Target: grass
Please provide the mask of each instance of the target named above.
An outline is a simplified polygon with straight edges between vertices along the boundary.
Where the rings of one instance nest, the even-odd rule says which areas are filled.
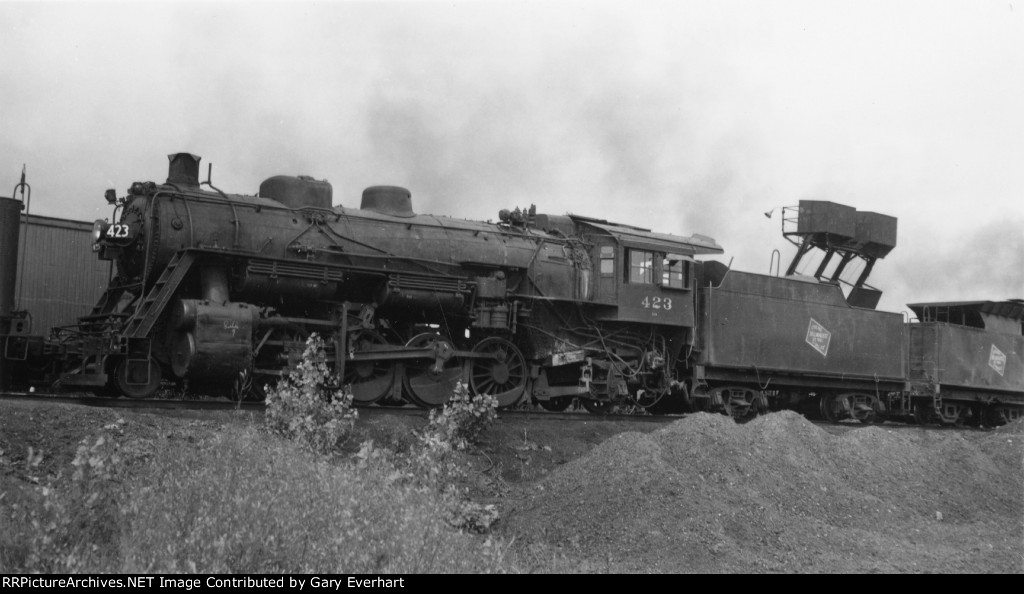
[[[0,526],[0,573],[48,572],[205,573],[331,572],[336,573],[471,573],[516,571],[498,540],[466,533],[452,527],[452,495],[424,485],[398,469],[384,452],[373,465],[318,455],[300,443],[283,439],[254,426],[227,426],[224,430],[196,443],[177,441],[158,444],[148,462],[127,473],[109,437],[102,448],[86,449],[85,471],[61,477],[25,497],[21,505],[5,508]]]
[[[325,387],[336,384],[327,367],[322,341],[315,334],[308,340],[302,362],[268,394],[263,426],[236,425],[186,441],[157,438],[158,443],[122,449],[124,421],[109,425],[81,442],[70,468],[28,496],[37,498],[12,507],[0,520],[0,573],[44,572],[137,573],[470,573],[515,571],[504,544],[486,535],[498,515],[495,506],[465,501],[453,485],[465,472],[454,462],[453,450],[469,448],[496,419],[497,400],[486,396],[472,397],[461,383],[442,412],[432,411],[428,428],[417,436],[410,451],[398,453],[366,442],[355,456],[341,457],[338,447],[350,437],[357,417],[347,393]],[[30,453],[25,465],[38,464],[42,457]]]

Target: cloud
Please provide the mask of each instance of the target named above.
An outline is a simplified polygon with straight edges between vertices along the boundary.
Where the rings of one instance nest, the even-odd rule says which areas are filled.
[[[931,251],[932,257],[902,263],[886,275],[892,291],[907,296],[907,302],[998,300],[1024,297],[1024,269],[1021,265],[1021,255],[1024,251],[1024,216],[989,222],[976,230],[966,230],[956,235],[932,235],[926,245],[918,249]]]
[[[37,213],[85,219],[108,216],[102,190],[166,177],[166,154],[183,150],[199,154],[217,186],[229,192],[254,193],[263,179],[277,174],[307,174],[333,182],[336,202],[357,207],[362,188],[380,183],[409,187],[416,211],[472,219],[495,219],[499,209],[536,204],[540,213],[578,213],[677,234],[701,233],[717,238],[739,269],[765,272],[774,248],[787,260],[793,249],[760,213],[804,199],[830,200],[900,218],[900,244],[868,281],[887,291],[883,306],[897,309],[917,295],[961,294],[952,285],[972,284],[982,294],[1012,294],[1020,282],[1020,228],[1024,182],[1024,30],[1019,16],[993,4],[738,2],[281,3],[147,3],[143,6],[108,4],[0,3],[0,18],[11,26],[0,39],[0,129],[0,183],[13,183],[26,162]],[[994,265],[997,253],[1009,273],[980,272]]]

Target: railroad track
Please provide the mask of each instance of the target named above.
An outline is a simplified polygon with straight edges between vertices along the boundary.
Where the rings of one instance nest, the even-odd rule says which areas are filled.
[[[261,412],[265,407],[264,402],[240,402],[223,399],[137,399],[100,397],[92,395],[60,394],[33,392],[0,392],[0,400],[15,400],[45,403],[61,403],[106,408],[147,409],[212,410],[241,410]],[[521,410],[503,410],[500,415],[526,420],[563,420],[579,422],[610,422],[626,420],[644,422],[664,423],[680,419],[682,415],[661,416],[618,414],[596,415],[585,412],[560,412]],[[371,406],[359,408],[360,414],[368,415],[386,414],[420,416],[425,418],[429,416],[429,410],[409,405],[401,407]]]
[[[265,408],[264,402],[240,402],[224,399],[138,399],[99,397],[92,395],[56,394],[33,392],[0,392],[0,400],[25,401],[43,403],[60,403],[94,407],[146,410],[241,410],[261,413]],[[501,411],[498,417],[529,421],[557,421],[602,423],[621,422],[666,424],[685,418],[685,414],[669,415],[612,414],[596,415],[584,411],[574,412],[558,412],[514,409]],[[359,408],[360,416],[393,415],[429,417],[429,410],[409,405],[400,407],[372,406]],[[963,426],[915,425],[896,422],[888,422],[875,427],[899,430],[978,431],[987,429]],[[831,422],[809,419],[814,424],[834,434],[839,434],[869,426],[858,422]]]
[[[105,408],[146,409],[216,410],[239,410],[262,411],[265,405],[260,402],[237,402],[226,400],[187,400],[165,399],[133,399],[75,395],[20,392],[0,392],[0,400],[15,400],[45,403],[62,403]]]

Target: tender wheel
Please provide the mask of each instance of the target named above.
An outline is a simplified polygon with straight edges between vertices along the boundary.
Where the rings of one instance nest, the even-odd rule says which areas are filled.
[[[830,395],[826,394],[821,396],[819,400],[819,408],[822,419],[828,422],[836,423],[845,417],[844,408],[843,404],[846,401],[837,395]]]
[[[955,404],[943,403],[942,410],[937,413],[937,419],[941,424],[946,426],[961,427],[966,423],[970,415],[970,411],[969,407],[959,404]]]
[[[560,412],[565,411],[572,403],[574,397],[560,397],[547,400],[539,400],[538,402],[540,406],[546,410],[554,412]]]
[[[758,415],[762,407],[758,398],[758,394],[748,388],[725,388],[721,389],[721,397],[724,408],[724,412],[730,416],[738,423],[743,423],[751,420]]]
[[[991,404],[985,407],[982,421],[984,426],[989,428],[1002,426],[1008,423],[1009,419],[1008,420],[1007,410],[998,406]]]
[[[879,424],[885,421],[884,415],[879,409],[879,404],[875,396],[867,394],[861,394],[855,393],[841,396],[840,398],[845,398],[849,405],[849,412],[850,416],[864,424]]]
[[[462,376],[462,361],[453,356],[444,357],[446,353],[452,353],[454,348],[450,341],[434,333],[425,333],[412,337],[405,346],[418,348],[435,347],[442,360],[441,370],[436,369],[437,358],[431,359],[411,360],[406,364],[403,382],[403,392],[408,400],[418,406],[426,408],[442,406],[452,397],[455,388]]]
[[[345,372],[342,383],[349,386],[353,397],[353,403],[359,405],[366,405],[374,403],[389,395],[393,388],[396,376],[396,367],[391,361],[347,361],[345,367]],[[387,345],[386,338],[371,330],[360,330],[349,336],[348,343],[348,349],[351,354],[368,353]]]
[[[497,399],[499,408],[508,408],[518,403],[525,394],[528,376],[527,366],[524,357],[515,345],[502,338],[492,337],[482,341],[473,347],[473,352],[492,354],[497,358],[473,359],[470,377],[470,387],[473,393],[478,395],[485,394],[493,396]]]
[[[162,379],[161,367],[151,358],[147,360],[126,358],[121,360],[116,366],[114,380],[117,390],[126,396],[132,398],[147,398],[153,396],[159,387]]]

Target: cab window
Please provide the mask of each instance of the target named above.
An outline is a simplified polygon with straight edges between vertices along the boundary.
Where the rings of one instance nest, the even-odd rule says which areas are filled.
[[[600,273],[605,276],[614,274],[614,263],[615,251],[613,246],[601,246],[600,251]]]
[[[630,249],[628,259],[628,282],[632,284],[654,284],[654,252],[632,249]]]
[[[662,269],[662,285],[669,288],[682,289],[689,287],[689,280],[688,275],[689,269],[686,258],[680,255],[674,254],[667,254],[663,260]]]

